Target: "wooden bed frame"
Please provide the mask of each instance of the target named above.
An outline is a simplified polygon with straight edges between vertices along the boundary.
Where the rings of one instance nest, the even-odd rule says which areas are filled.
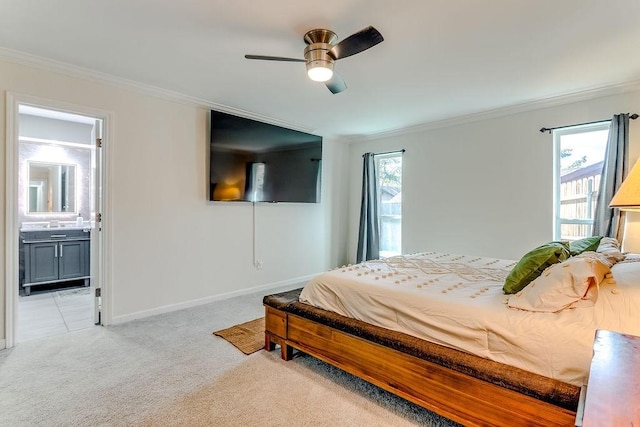
[[[298,290],[265,297],[265,350],[272,351],[279,344],[283,360],[290,360],[295,349],[315,357],[412,402],[452,420],[466,425],[517,426],[571,426],[575,424],[576,411],[580,388],[543,377],[453,350],[413,337],[374,326],[319,309],[297,301]],[[506,373],[512,377],[511,384],[519,382],[519,374],[523,375],[524,388],[533,380],[542,381],[544,393],[550,395],[543,398],[505,386],[498,381],[478,378],[477,372],[465,368],[467,361],[454,368],[445,363],[438,363],[438,353],[458,352],[464,359],[478,359],[482,370],[483,363],[499,370],[503,367]],[[422,349],[425,345],[434,350],[437,359],[417,356],[410,348]],[[403,344],[396,346],[394,341],[384,341],[384,335],[398,336]],[[344,327],[336,326],[336,318],[339,324],[343,319],[354,326],[345,331]],[[382,344],[372,333],[383,335]],[[560,395],[559,402],[549,402]]]

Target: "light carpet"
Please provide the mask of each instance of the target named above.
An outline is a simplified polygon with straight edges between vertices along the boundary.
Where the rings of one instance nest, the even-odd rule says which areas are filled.
[[[279,351],[267,352],[262,350],[247,357],[228,343],[211,335],[211,331],[225,328],[263,315],[262,294],[254,294],[107,327],[98,327],[22,343],[12,349],[0,351],[0,426],[342,426],[451,426],[456,424],[309,356],[298,357],[288,362],[281,360]]]

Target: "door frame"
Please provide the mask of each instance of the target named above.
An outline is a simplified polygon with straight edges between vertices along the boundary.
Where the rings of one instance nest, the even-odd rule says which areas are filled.
[[[102,183],[102,212],[100,225],[96,224],[96,229],[100,229],[100,233],[92,233],[92,238],[97,237],[97,252],[91,254],[91,264],[99,267],[91,270],[97,274],[92,279],[101,290],[102,325],[109,325],[112,317],[111,300],[111,240],[110,214],[111,200],[110,184],[111,170],[111,135],[113,135],[113,113],[84,106],[12,92],[6,92],[6,124],[5,205],[5,318],[5,348],[12,348],[16,343],[17,316],[18,304],[19,262],[18,255],[19,251],[18,188],[19,105],[23,104],[46,109],[92,117],[103,121],[101,165],[97,165],[97,181]],[[101,206],[96,199],[96,205]]]

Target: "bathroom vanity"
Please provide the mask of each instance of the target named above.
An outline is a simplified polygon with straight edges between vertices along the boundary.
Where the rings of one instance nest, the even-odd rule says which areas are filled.
[[[56,283],[84,279],[84,285],[89,286],[90,270],[90,228],[52,228],[51,229],[21,230],[19,247],[20,253],[20,282],[25,296],[30,295],[32,286],[58,284]]]

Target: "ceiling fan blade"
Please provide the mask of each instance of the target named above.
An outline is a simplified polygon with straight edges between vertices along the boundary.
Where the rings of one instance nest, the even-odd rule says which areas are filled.
[[[329,55],[333,57],[336,60],[348,57],[361,52],[374,46],[382,42],[384,39],[380,32],[373,27],[369,26],[359,32],[355,33],[338,43],[329,51]]]
[[[337,94],[347,89],[346,84],[343,79],[340,75],[334,72],[332,78],[325,83],[327,87],[333,94]]]
[[[260,60],[280,61],[287,62],[307,62],[303,59],[301,59],[282,57],[272,56],[252,55],[245,55],[245,59]]]

